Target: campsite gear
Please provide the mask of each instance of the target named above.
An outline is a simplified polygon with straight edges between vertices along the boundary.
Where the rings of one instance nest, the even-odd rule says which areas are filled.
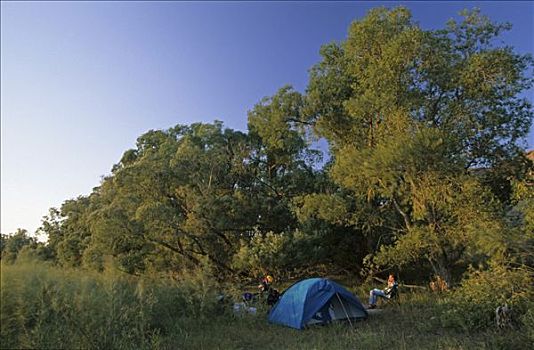
[[[386,293],[388,296],[387,300],[388,302],[393,301],[397,302],[395,303],[400,303],[399,292],[398,284],[396,281],[395,283],[388,292],[387,290]]]
[[[279,324],[298,329],[302,329],[308,325],[319,324],[325,324],[331,321],[342,320],[361,319],[365,319],[368,315],[364,307],[359,300],[355,296],[340,285],[330,280],[322,278],[312,278],[298,282],[285,291],[271,311],[268,318],[269,322]]]
[[[234,303],[233,308],[234,314],[243,314],[247,313],[249,314],[256,315],[257,311],[257,308],[248,306],[246,303],[242,302],[243,303]]]
[[[267,283],[271,284],[273,281],[274,280],[272,276],[268,275],[267,275],[265,279],[267,282]]]
[[[396,281],[395,283],[387,292],[386,290],[386,294],[388,294],[390,299],[392,299],[398,297],[398,284]]]
[[[253,300],[254,298],[254,294],[247,292],[242,295],[242,298],[244,302],[249,302]]]

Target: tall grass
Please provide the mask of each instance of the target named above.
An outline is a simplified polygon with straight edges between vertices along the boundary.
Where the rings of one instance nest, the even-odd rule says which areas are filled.
[[[77,348],[108,349],[151,348],[158,347],[162,339],[170,330],[176,331],[175,323],[182,318],[200,318],[204,315],[217,312],[215,298],[216,288],[210,285],[210,281],[202,276],[179,281],[159,278],[138,278],[110,273],[99,273],[76,270],[62,270],[41,265],[24,264],[22,265],[2,265],[0,318],[1,326],[1,348]]]
[[[267,323],[265,310],[260,309],[257,315],[232,315],[230,305],[222,305],[217,302],[218,287],[209,276],[201,272],[186,274],[179,280],[160,277],[134,277],[111,272],[99,273],[80,270],[65,270],[37,264],[17,264],[1,266],[0,348],[79,349],[339,349],[504,349],[529,348],[532,328],[520,328],[501,331],[491,327],[468,330],[444,328],[440,315],[447,306],[447,298],[440,294],[403,292],[400,305],[390,304],[367,320],[350,325],[342,323],[299,331]],[[356,292],[363,300],[369,287],[359,287]],[[524,324],[532,323],[532,312],[528,312]]]

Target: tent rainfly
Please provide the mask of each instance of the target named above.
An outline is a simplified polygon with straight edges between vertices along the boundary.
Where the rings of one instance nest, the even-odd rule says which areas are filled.
[[[366,310],[357,297],[338,284],[330,280],[322,278],[311,278],[296,283],[285,291],[278,302],[271,311],[268,318],[269,322],[279,324],[298,329],[302,329],[308,325],[319,324],[325,324],[337,320],[343,320],[366,319],[368,315]]]

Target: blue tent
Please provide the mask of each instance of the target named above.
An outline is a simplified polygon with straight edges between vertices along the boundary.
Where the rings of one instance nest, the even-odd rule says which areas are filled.
[[[320,323],[324,324],[332,321],[346,319],[358,319],[367,318],[367,312],[357,297],[338,284],[330,280],[321,278],[312,278],[298,282],[285,291],[278,302],[271,311],[268,318],[269,322],[283,325],[298,329],[302,329],[308,325]]]

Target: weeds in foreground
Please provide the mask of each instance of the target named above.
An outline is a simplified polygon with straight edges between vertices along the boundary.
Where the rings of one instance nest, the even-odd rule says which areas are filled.
[[[217,305],[209,283],[196,280],[179,281],[168,279],[135,278],[111,273],[100,273],[77,270],[61,270],[41,265],[2,265],[0,318],[1,326],[1,340],[0,344],[2,348],[88,348],[95,349],[144,348],[157,348],[165,336],[174,326],[176,319],[186,317],[201,319],[203,315],[215,313]]]

